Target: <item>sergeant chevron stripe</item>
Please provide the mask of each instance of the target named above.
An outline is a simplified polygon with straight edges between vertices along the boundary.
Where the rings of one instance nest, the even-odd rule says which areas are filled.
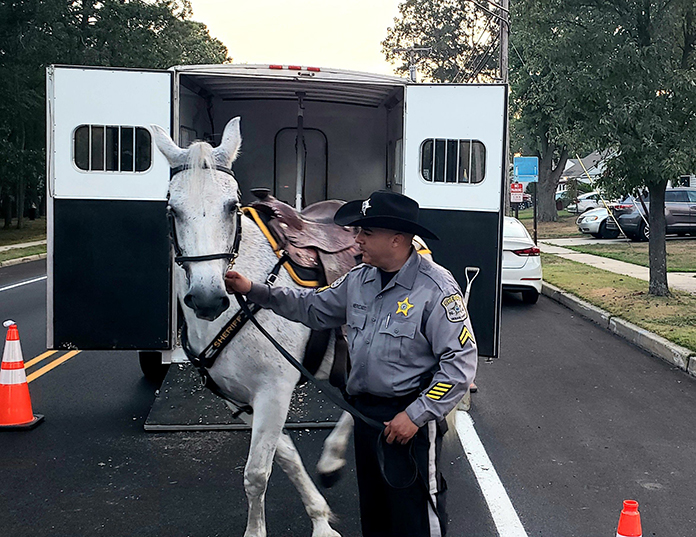
[[[470,339],[472,343],[475,343],[474,339],[471,333],[467,327],[465,326],[459,336],[459,340],[461,345],[464,346],[465,343]]]

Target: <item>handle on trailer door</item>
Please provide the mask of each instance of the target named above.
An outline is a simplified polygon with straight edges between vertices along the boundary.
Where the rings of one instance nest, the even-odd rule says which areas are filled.
[[[468,308],[468,303],[472,284],[480,272],[480,267],[465,267],[465,274],[467,282],[464,299],[464,303]]]

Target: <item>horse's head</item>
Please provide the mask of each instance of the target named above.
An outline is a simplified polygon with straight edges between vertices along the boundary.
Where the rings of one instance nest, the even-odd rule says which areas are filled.
[[[211,321],[219,317],[230,305],[223,278],[226,268],[237,252],[240,221],[240,200],[238,184],[229,168],[236,158],[241,144],[240,118],[233,118],[225,128],[221,143],[216,149],[206,142],[196,142],[184,150],[177,146],[164,129],[155,125],[151,126],[157,146],[169,162],[173,174],[169,187],[169,214],[177,263],[185,270],[187,287],[181,294],[185,306],[190,307],[198,318]]]

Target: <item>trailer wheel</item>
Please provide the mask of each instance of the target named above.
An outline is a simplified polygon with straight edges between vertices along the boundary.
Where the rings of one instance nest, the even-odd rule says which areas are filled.
[[[162,364],[162,353],[155,351],[139,351],[139,362],[144,377],[149,381],[158,385],[162,383],[167,372],[170,364]]]

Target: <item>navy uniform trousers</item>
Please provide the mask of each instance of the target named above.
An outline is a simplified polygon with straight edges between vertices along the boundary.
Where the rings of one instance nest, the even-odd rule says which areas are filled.
[[[403,445],[396,443],[388,444],[382,432],[356,418],[354,433],[356,472],[358,482],[362,533],[363,537],[445,537],[447,519],[445,504],[446,483],[439,471],[439,461],[443,431],[435,422],[426,423],[408,444]],[[398,413],[402,411],[416,398],[417,394],[398,398],[385,398],[365,394],[347,398],[360,412],[382,423],[390,420]],[[380,463],[380,449],[383,455],[383,469]],[[437,506],[438,514],[434,512],[432,505]]]

